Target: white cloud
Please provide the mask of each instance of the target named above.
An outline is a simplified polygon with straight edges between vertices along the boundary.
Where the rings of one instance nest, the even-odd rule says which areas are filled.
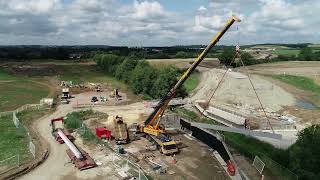
[[[133,9],[133,13],[130,15],[134,18],[141,19],[156,18],[161,17],[165,17],[166,15],[166,13],[160,3],[155,1],[152,2],[146,1],[139,2],[136,0],[134,2]]]
[[[7,8],[13,11],[22,12],[26,12],[35,14],[46,13],[56,7],[60,5],[60,0],[9,0],[11,1],[2,0],[2,4],[6,5]]]
[[[319,16],[320,2],[310,0],[300,1],[278,0],[239,0],[227,1],[221,0],[203,1],[203,4],[183,12],[170,10],[157,0],[135,0],[128,4],[123,4],[123,1],[111,0],[74,0],[67,4],[62,0],[0,0],[0,39],[2,43],[25,44],[36,44],[40,43],[59,44],[97,44],[120,45],[167,45],[190,44],[206,44],[210,38],[223,26],[228,18],[233,14],[239,15],[243,22],[233,27],[222,39],[221,43],[228,44],[234,44],[240,36],[243,43],[287,42],[320,41],[320,33],[315,29],[320,29],[320,20]],[[12,39],[7,41],[2,38]]]

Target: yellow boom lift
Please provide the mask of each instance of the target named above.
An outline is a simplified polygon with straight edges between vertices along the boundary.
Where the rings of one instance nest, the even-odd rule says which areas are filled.
[[[240,19],[233,15],[227,22],[223,29],[214,36],[210,43],[202,52],[192,64],[190,68],[186,71],[175,85],[168,93],[163,96],[157,105],[154,110],[146,120],[139,128],[140,131],[146,134],[148,139],[154,142],[157,146],[161,153],[166,154],[172,154],[178,152],[178,149],[175,141],[171,140],[164,132],[164,128],[160,126],[161,118],[165,111],[170,101],[174,98],[176,94],[176,90],[186,81],[191,74],[201,62],[209,52],[216,44],[225,33],[232,25],[235,21],[240,22]]]

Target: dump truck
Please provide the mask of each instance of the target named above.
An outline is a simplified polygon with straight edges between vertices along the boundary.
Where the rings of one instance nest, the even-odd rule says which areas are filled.
[[[69,100],[71,97],[69,90],[69,88],[62,88],[62,94],[60,100],[61,104],[69,104],[70,100]]]
[[[96,92],[102,92],[101,85],[100,87],[99,85],[95,87]]]
[[[71,98],[71,94],[70,93],[69,88],[62,88],[62,98],[69,99]]]
[[[63,140],[58,133],[58,130],[61,130],[70,141],[73,141],[75,139],[70,133],[70,132],[63,128],[63,126],[64,118],[62,117],[58,118],[52,119],[50,121],[50,125],[52,129],[52,135],[57,142],[61,144],[65,143],[64,142]],[[60,125],[59,125],[55,123],[60,122]]]
[[[129,141],[129,136],[128,132],[127,125],[123,120],[123,118],[119,116],[115,116],[113,119],[114,128],[113,133],[112,133],[117,145],[122,144],[127,144]]]

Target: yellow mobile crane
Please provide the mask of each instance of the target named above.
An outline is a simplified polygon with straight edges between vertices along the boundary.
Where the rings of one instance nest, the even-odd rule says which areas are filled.
[[[232,25],[235,21],[240,22],[240,19],[233,15],[227,22],[223,29],[214,36],[210,43],[197,58],[193,63],[190,68],[186,71],[175,85],[165,96],[163,96],[157,105],[154,110],[146,120],[139,128],[139,130],[147,135],[148,139],[154,142],[157,146],[161,153],[166,154],[172,154],[178,152],[178,149],[175,141],[171,140],[164,132],[164,128],[160,126],[161,118],[165,111],[170,101],[170,100],[174,98],[176,94],[176,90],[186,81],[191,74],[201,62],[209,52],[216,44],[225,33]]]

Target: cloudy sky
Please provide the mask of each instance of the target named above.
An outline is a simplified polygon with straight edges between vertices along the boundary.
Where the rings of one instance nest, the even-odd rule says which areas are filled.
[[[0,0],[0,45],[27,45],[31,44],[50,45],[83,45],[90,44],[113,45],[142,46],[163,46],[197,44],[206,44],[210,39],[224,24],[231,15],[235,14],[242,19],[241,23],[235,25],[221,40],[220,44],[227,44],[276,43],[296,43],[305,42],[320,43],[320,0],[191,0]]]

